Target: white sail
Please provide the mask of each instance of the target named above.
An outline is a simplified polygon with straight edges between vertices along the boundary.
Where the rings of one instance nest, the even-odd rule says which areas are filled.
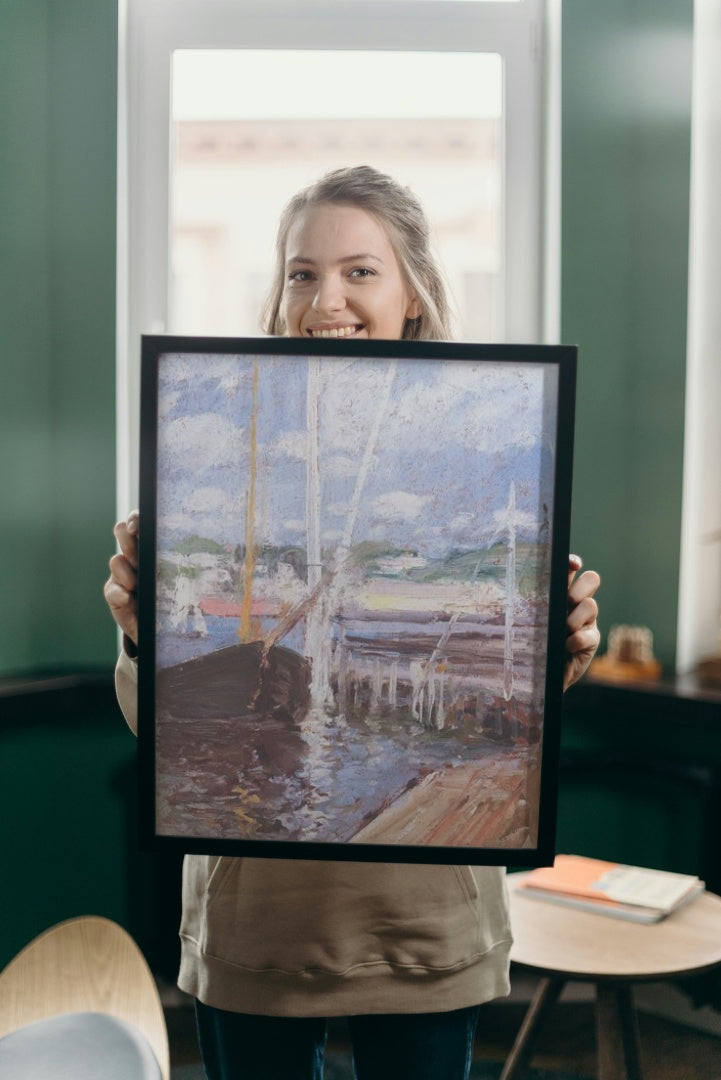
[[[187,628],[189,614],[196,603],[195,587],[193,581],[189,575],[183,572],[182,566],[177,573],[169,618],[172,629],[182,632]]]
[[[513,692],[514,619],[516,604],[516,518],[515,483],[511,481],[507,514],[508,535],[507,544],[504,653],[503,673],[504,677],[504,701],[510,701]]]
[[[204,617],[199,606],[195,580],[180,568],[177,574],[168,621],[171,628],[178,633],[194,637],[207,636],[208,632]]]
[[[312,659],[311,703],[314,708],[321,709],[332,702],[330,679],[331,645],[327,595],[318,589],[322,575],[321,520],[321,487],[319,463],[319,429],[320,357],[312,357],[308,361],[306,413],[307,441],[306,509],[308,587],[310,595],[317,591],[317,601],[307,610],[305,630],[305,655]]]
[[[321,589],[322,564],[320,507],[321,503],[321,482],[319,466],[319,436],[320,358],[310,358],[308,365],[307,404],[307,421],[308,447],[306,516],[308,535],[308,579],[309,593],[317,592],[317,599],[306,614],[305,652],[313,661],[311,700],[316,709],[333,703],[330,682],[332,654],[331,628],[339,594],[345,583],[345,566],[367,478],[372,466],[381,426],[387,409],[397,365],[394,360],[387,365],[377,408],[358,471],[341,539],[328,569],[327,584]]]

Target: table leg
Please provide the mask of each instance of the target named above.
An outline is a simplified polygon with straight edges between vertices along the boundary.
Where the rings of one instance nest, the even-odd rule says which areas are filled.
[[[557,1001],[566,979],[555,977],[548,977],[541,980],[535,992],[513,1046],[502,1071],[500,1080],[520,1080],[529,1063],[536,1037],[542,1021]]]
[[[631,985],[627,983],[598,983],[596,988],[597,996],[596,1020],[599,1080],[643,1080],[641,1071],[637,1022],[633,1006]]]

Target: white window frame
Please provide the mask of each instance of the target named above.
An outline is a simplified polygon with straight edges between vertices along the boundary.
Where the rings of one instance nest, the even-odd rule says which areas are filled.
[[[683,492],[676,663],[677,674],[689,674],[701,660],[719,656],[721,649],[721,487],[718,468],[721,461],[721,430],[717,416],[721,397],[721,370],[718,347],[721,325],[718,291],[721,284],[721,257],[718,244],[721,215],[718,199],[718,185],[721,180],[721,149],[718,134],[721,111],[718,89],[718,73],[721,56],[721,0],[696,0],[694,11],[688,307]]]
[[[506,137],[504,151],[504,249],[505,341],[557,341],[559,323],[560,235],[560,73],[560,0],[471,0],[197,0],[119,0],[117,411],[118,512],[122,517],[137,501],[139,409],[139,335],[166,332],[168,307],[171,62],[175,49],[333,49],[498,52],[504,59],[504,110]]]

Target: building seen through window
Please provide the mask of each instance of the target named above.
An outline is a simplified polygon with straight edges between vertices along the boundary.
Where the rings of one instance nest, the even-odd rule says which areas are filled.
[[[202,54],[176,54],[174,66],[169,304],[171,332],[234,335],[259,334],[259,316],[271,278],[276,225],[283,206],[295,192],[330,169],[368,163],[410,186],[421,199],[431,223],[435,250],[446,272],[457,320],[457,336],[469,340],[496,340],[501,336],[503,248],[503,131],[501,109],[502,63],[497,55],[394,54],[391,62],[381,54],[330,54],[246,53],[240,51],[215,54],[212,66],[202,69]],[[248,66],[261,60],[268,82],[287,89],[264,100],[262,109],[247,97]],[[438,80],[447,76],[449,59],[460,76],[430,116],[422,112]],[[408,101],[408,83],[419,69],[423,71],[425,92]],[[214,98],[201,78],[202,71],[210,72],[218,95]],[[470,82],[478,89],[472,107],[462,94]],[[234,70],[245,70],[239,89],[233,86]],[[369,79],[377,85],[372,95],[365,90]]]

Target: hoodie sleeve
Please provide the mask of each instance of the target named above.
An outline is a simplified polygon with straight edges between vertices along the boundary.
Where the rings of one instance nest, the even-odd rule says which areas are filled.
[[[115,672],[115,685],[117,698],[126,721],[133,732],[137,735],[137,697],[138,669],[137,662],[124,648],[118,659]]]

